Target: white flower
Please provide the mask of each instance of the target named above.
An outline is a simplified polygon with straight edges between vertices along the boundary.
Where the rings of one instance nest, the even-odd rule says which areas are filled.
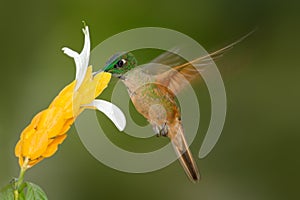
[[[76,67],[76,76],[75,78],[76,82],[75,91],[77,91],[80,87],[81,86],[86,75],[87,69],[89,65],[90,49],[90,39],[89,30],[87,26],[83,29],[84,36],[85,34],[85,39],[84,46],[80,54],[66,47],[62,48],[63,52],[74,59]],[[120,131],[124,131],[126,124],[126,119],[123,113],[118,107],[111,103],[107,101],[95,99],[96,100],[94,100],[88,104],[82,105],[81,106],[85,108],[90,108],[92,107],[97,109],[105,114],[115,125]]]

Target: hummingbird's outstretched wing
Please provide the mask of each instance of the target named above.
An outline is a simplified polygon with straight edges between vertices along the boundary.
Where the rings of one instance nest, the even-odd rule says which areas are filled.
[[[173,67],[172,69],[156,75],[156,82],[165,86],[169,88],[175,95],[179,93],[183,88],[197,77],[200,77],[198,73],[204,70],[212,64],[213,64],[215,60],[221,56],[227,51],[253,33],[253,31],[252,31],[238,40],[216,51],[201,57],[195,59],[189,62]]]
[[[153,63],[157,63],[169,66],[170,67],[174,67],[182,64],[186,62],[187,61],[177,54],[180,52],[181,48],[179,47],[175,48],[173,48],[167,51],[166,51],[155,58],[150,62]]]
[[[187,61],[178,55],[180,48],[173,48],[169,50],[164,52],[152,60],[148,63],[144,64],[141,69],[143,72],[149,75],[155,75],[163,73],[169,70],[170,70],[170,68],[184,64]]]
[[[200,180],[200,175],[198,171],[198,168],[194,160],[187,144],[186,140],[184,136],[182,124],[179,122],[175,127],[170,129],[169,131],[173,131],[167,134],[170,138],[174,149],[178,157],[180,162],[191,181],[196,182]]]

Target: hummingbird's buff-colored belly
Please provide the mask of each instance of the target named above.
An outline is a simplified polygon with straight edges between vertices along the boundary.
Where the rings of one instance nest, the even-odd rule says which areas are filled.
[[[171,123],[180,116],[180,113],[175,100],[174,96],[168,88],[158,84],[152,83],[148,83],[136,89],[135,91],[131,92],[131,99],[134,105],[138,112],[142,114],[152,125],[161,125],[167,123],[165,122]]]

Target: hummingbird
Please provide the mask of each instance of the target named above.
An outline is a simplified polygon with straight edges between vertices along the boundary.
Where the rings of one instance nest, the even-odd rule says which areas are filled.
[[[185,138],[184,130],[182,122],[180,109],[176,100],[176,95],[182,91],[188,83],[199,77],[198,70],[205,70],[214,60],[250,34],[248,34],[237,41],[214,52],[185,63],[181,64],[183,59],[175,53],[167,51],[156,58],[147,65],[138,66],[136,57],[130,52],[120,53],[113,56],[107,63],[103,70],[110,73],[115,77],[119,78],[123,82],[126,87],[131,100],[136,110],[148,120],[157,136],[163,136],[169,138],[182,166],[190,180],[197,183],[200,179],[200,175],[197,167]],[[164,68],[156,63],[171,66],[171,68]]]

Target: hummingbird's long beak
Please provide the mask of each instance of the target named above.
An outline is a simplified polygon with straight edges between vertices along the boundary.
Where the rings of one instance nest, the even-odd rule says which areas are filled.
[[[92,75],[95,76],[100,73],[104,71],[105,70],[101,69],[100,70],[93,72]]]
[[[99,70],[95,72],[93,72],[93,76],[94,76],[102,72],[108,72],[109,70],[109,65],[106,65],[104,68]]]

